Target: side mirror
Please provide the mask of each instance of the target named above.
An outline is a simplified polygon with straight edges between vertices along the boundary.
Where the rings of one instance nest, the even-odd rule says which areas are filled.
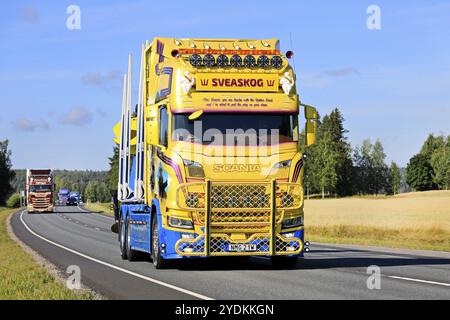
[[[158,145],[159,136],[158,132],[159,132],[158,126],[157,111],[157,106],[153,106],[150,112],[150,116],[149,117],[150,121],[147,121],[145,125],[146,140],[147,144],[154,145]]]
[[[306,125],[306,145],[309,146],[313,145],[316,143],[317,129],[317,121],[313,120],[307,120]]]
[[[306,126],[305,130],[306,134],[305,136],[306,140],[306,145],[309,146],[313,145],[316,143],[316,139],[318,127],[318,122],[319,116],[317,111],[314,107],[307,105],[302,104],[302,105],[305,109]]]

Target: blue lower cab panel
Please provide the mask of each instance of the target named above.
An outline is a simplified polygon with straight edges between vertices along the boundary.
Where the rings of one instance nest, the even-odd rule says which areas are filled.
[[[179,239],[181,239],[183,233],[164,230],[165,237],[164,238],[164,253],[163,257],[166,259],[191,258],[204,258],[204,256],[194,256],[196,257],[182,256],[178,255],[175,249],[175,245]],[[230,242],[223,240],[217,240],[211,239],[210,250],[211,250],[217,253],[225,253],[230,252],[230,255],[236,251],[230,250]],[[252,249],[259,253],[263,252],[267,252],[267,256],[269,256],[270,250],[270,239],[257,239],[245,244],[252,245]],[[187,248],[196,253],[204,253],[204,240],[201,239],[197,242],[185,242],[179,244],[179,251],[182,251]],[[294,233],[294,237],[301,239],[302,243],[304,242],[304,229],[288,233]],[[291,242],[285,242],[285,246],[290,246],[297,250],[299,245],[297,241],[293,241]],[[302,251],[301,253],[295,256],[301,257],[304,256]],[[198,234],[194,236],[197,238]]]

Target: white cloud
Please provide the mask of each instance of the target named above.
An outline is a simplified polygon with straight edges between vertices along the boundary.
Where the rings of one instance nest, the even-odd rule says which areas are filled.
[[[120,73],[116,71],[110,71],[110,72],[103,74],[100,72],[89,73],[82,76],[81,80],[84,84],[94,86],[100,87],[104,87],[120,79]]]
[[[42,120],[33,120],[25,118],[21,118],[16,120],[13,122],[13,127],[18,130],[23,131],[32,132],[36,130],[42,129],[43,130],[47,130],[50,128],[48,123],[46,121]]]
[[[91,122],[92,122],[93,118],[91,111],[83,107],[74,107],[66,114],[61,117],[61,123],[66,125],[83,126]]]

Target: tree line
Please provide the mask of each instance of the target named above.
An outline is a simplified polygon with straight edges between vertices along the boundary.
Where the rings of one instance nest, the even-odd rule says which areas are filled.
[[[413,189],[418,191],[437,190],[448,190],[450,186],[450,136],[445,137],[444,135],[436,136],[430,134],[424,143],[419,153],[411,158],[407,167],[407,182]]]
[[[400,167],[394,162],[387,164],[383,145],[378,138],[373,144],[370,139],[364,140],[361,145],[352,148],[346,135],[349,131],[344,128],[344,119],[340,110],[336,108],[329,115],[325,115],[318,123],[317,143],[310,147],[306,148],[306,155],[304,183],[307,195],[320,195],[323,199],[327,196],[339,197],[357,195],[393,195],[411,190],[420,191],[444,189],[448,190],[450,178],[450,152],[449,137],[430,135],[425,142],[420,153],[411,158],[406,169]]]

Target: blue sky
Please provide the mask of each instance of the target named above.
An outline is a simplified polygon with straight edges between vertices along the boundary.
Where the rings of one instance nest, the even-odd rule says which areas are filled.
[[[112,127],[120,115],[121,89],[120,76],[125,70],[129,51],[137,58],[141,42],[156,36],[187,38],[192,37],[215,38],[280,38],[283,51],[295,50],[295,66],[298,77],[297,85],[303,102],[317,106],[322,115],[337,107],[341,108],[352,145],[359,145],[364,138],[381,139],[389,162],[393,160],[404,166],[412,155],[416,153],[429,133],[450,134],[450,1],[415,0],[401,1],[374,0],[370,1],[274,1],[127,1],[4,1],[0,13],[0,139],[10,139],[14,168],[41,167],[76,169],[107,169],[107,158],[112,152]],[[77,4],[81,10],[81,30],[66,29],[67,6]],[[381,8],[381,30],[367,30],[367,7],[373,3]]]

